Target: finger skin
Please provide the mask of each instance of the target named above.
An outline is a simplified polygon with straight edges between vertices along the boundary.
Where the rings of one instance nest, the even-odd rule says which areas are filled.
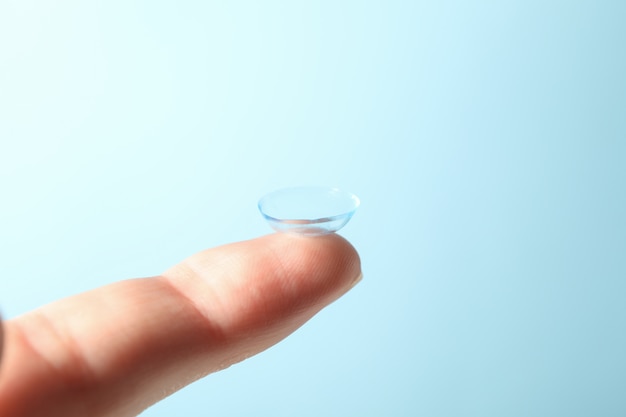
[[[0,315],[0,366],[1,364],[2,356],[4,344],[4,331],[2,323],[2,318]]]
[[[347,241],[336,235],[312,238],[276,234],[208,250],[195,255],[157,277],[124,281],[60,301],[5,323],[5,349],[0,374],[0,416],[131,416],[182,387],[212,372],[222,369],[259,352],[278,342],[352,287],[360,276],[360,263],[357,253]]]

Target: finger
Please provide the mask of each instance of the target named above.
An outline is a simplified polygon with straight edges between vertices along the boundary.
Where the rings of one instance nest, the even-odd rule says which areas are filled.
[[[0,315],[0,367],[1,369],[2,360],[2,356],[4,344],[3,337],[4,335],[2,322],[2,318]]]
[[[275,234],[257,239],[216,248],[195,255],[158,277],[125,281],[64,300],[5,323],[5,355],[0,374],[0,415],[118,416],[135,415],[148,406],[194,380],[255,354],[278,342],[354,285],[360,274],[359,258],[352,246],[339,236],[334,235],[312,238]]]

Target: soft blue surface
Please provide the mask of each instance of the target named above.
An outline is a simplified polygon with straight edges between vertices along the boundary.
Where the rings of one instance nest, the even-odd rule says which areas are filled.
[[[277,188],[305,184],[337,185],[357,193],[362,207],[342,232],[361,252],[365,277],[361,284],[281,344],[248,361],[197,383],[147,411],[144,416],[266,415],[270,416],[625,416],[626,405],[626,1],[253,2],[0,1],[0,121],[1,235],[0,307],[9,318],[52,300],[125,277],[153,275],[200,249],[270,232],[255,207],[258,197]]]

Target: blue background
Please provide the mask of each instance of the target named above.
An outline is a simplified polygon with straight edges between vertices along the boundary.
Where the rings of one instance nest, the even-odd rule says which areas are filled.
[[[123,278],[154,275],[200,249],[271,232],[255,209],[258,197],[279,187],[306,184],[338,185],[359,195],[363,205],[342,233],[362,255],[364,281],[281,344],[252,359],[194,384],[145,412],[145,416],[263,415],[282,416],[452,416],[624,416],[626,412],[626,23],[625,1],[366,1],[268,2],[2,0],[0,7],[0,127],[1,235],[0,304],[5,317],[12,317],[53,300]]]

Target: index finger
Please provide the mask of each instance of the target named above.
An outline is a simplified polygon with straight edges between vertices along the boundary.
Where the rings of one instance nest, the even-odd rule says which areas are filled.
[[[5,323],[5,354],[0,373],[0,415],[126,416],[135,415],[150,405],[196,379],[253,355],[276,343],[297,328],[325,306],[347,291],[360,278],[360,263],[357,253],[347,241],[336,235],[312,238],[276,234],[208,250],[195,255],[158,277],[124,281],[60,301]]]

